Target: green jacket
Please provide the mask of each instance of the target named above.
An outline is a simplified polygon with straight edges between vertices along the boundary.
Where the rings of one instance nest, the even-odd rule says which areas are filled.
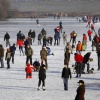
[[[46,59],[47,57],[47,50],[44,48],[42,48],[42,51],[41,49],[40,54],[41,58]]]
[[[29,48],[27,48],[25,53],[27,57],[28,56],[32,56],[33,54],[33,50],[30,46]]]

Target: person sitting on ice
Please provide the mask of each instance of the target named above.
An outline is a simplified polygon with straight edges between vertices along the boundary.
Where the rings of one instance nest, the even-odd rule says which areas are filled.
[[[29,79],[27,78],[32,79],[32,70],[34,69],[35,71],[35,67],[34,67],[29,63],[28,62],[25,69],[26,75],[26,79]]]
[[[54,54],[51,50],[50,47],[46,47],[47,52],[47,56],[52,55],[54,56]]]
[[[37,69],[34,71],[38,71],[40,67],[40,64],[38,59],[36,59],[33,64],[33,66]]]

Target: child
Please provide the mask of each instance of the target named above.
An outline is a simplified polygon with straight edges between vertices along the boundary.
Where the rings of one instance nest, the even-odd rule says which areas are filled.
[[[27,78],[32,79],[32,69],[36,70],[35,69],[33,66],[30,66],[32,65],[28,63],[25,69],[26,73],[26,80]]]
[[[7,69],[10,69],[10,65],[11,53],[9,47],[6,52],[5,60],[7,60]]]
[[[46,74],[46,67],[43,63],[41,67],[40,66],[39,75],[39,79],[38,86],[38,90],[40,90],[41,80],[42,82],[42,88],[44,92],[45,88],[45,84]]]
[[[86,45],[83,41],[82,43],[82,50],[85,51],[86,49]]]

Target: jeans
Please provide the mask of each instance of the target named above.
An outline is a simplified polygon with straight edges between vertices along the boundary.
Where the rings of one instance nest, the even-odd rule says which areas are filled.
[[[23,48],[22,46],[19,46],[20,54],[21,56],[21,51],[24,55]]]
[[[10,48],[10,44],[9,39],[6,39],[6,47],[9,45]]]
[[[68,78],[63,78],[64,88],[64,90],[68,90]]]

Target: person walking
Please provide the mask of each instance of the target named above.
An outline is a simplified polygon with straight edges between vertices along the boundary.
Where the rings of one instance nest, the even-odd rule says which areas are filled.
[[[79,80],[78,84],[79,82],[79,88],[78,86],[76,93],[77,91],[76,97],[75,95],[75,100],[85,100],[84,93],[85,95],[85,84],[83,80]]]
[[[4,55],[4,49],[2,45],[0,43],[0,57],[1,67],[0,68],[4,68],[4,63],[3,59]]]
[[[64,90],[68,90],[68,83],[69,75],[71,80],[72,77],[70,68],[66,65],[65,65],[62,71],[62,75],[64,86]]]
[[[24,50],[23,52],[24,42],[20,39],[18,39],[17,44],[19,47],[20,55],[21,57],[21,51],[23,54],[24,57]]]
[[[46,73],[46,67],[43,63],[40,67],[38,76],[39,76],[38,89],[39,90],[40,90],[41,80],[42,82],[42,88],[44,92],[45,90],[45,85]]]
[[[9,38],[10,40],[10,35],[8,33],[7,31],[4,37],[4,42],[6,39],[6,47],[9,45],[10,48],[10,43]]]
[[[88,33],[89,41],[91,41],[92,31],[90,29],[86,32]]]

